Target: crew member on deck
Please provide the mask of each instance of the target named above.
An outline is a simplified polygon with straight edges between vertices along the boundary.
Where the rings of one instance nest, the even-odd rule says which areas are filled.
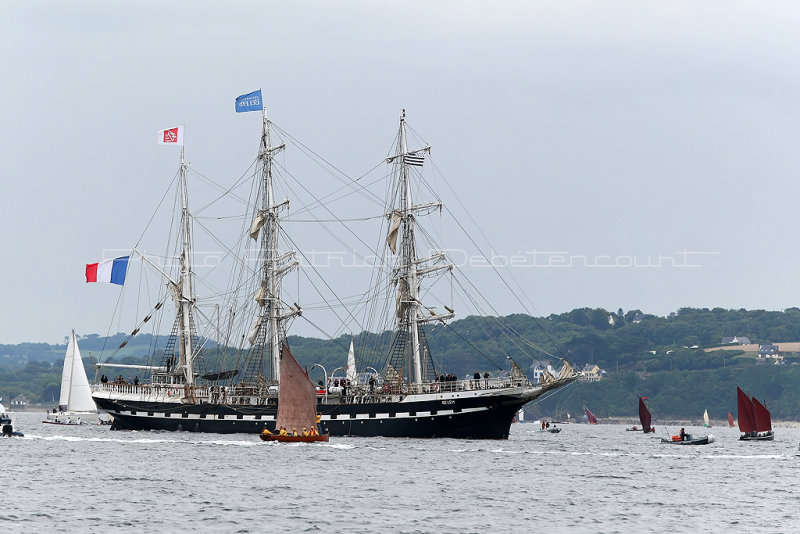
[[[680,430],[680,437],[681,441],[687,440],[686,439],[686,433],[683,427]]]

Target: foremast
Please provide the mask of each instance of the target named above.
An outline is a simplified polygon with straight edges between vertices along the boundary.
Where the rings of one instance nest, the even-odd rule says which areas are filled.
[[[270,141],[270,126],[265,107],[262,112],[262,133],[258,158],[260,162],[260,206],[250,230],[250,237],[259,242],[259,260],[260,282],[255,299],[259,307],[255,324],[250,333],[249,340],[255,351],[251,350],[250,364],[248,368],[248,375],[260,374],[262,359],[266,354],[271,364],[268,379],[273,382],[279,381],[282,344],[285,336],[284,321],[302,313],[298,305],[284,312],[281,299],[281,279],[299,264],[294,250],[279,255],[278,246],[278,236],[280,228],[280,211],[289,206],[289,199],[276,203],[273,187],[272,169],[274,156],[285,148],[284,143],[273,147]]]
[[[417,384],[429,381],[432,370],[427,368],[428,354],[423,354],[423,350],[427,351],[427,343],[421,339],[421,326],[432,321],[444,321],[454,316],[454,312],[448,307],[446,313],[437,313],[423,305],[419,299],[420,279],[425,275],[445,270],[452,270],[452,264],[443,264],[444,254],[437,254],[418,260],[415,237],[415,214],[441,208],[441,203],[413,205],[410,166],[421,166],[425,154],[430,152],[430,146],[410,151],[407,145],[405,115],[405,110],[401,111],[399,138],[396,154],[386,161],[395,164],[398,200],[397,207],[390,215],[391,224],[387,242],[392,252],[397,254],[392,279],[397,286],[395,339],[393,343],[393,354],[390,358],[390,374],[397,371],[396,364],[406,367],[406,363],[393,356],[402,352],[402,360],[409,356],[408,381]],[[400,240],[399,254],[397,250],[397,240],[399,236]],[[397,343],[404,343],[405,347],[399,348]]]

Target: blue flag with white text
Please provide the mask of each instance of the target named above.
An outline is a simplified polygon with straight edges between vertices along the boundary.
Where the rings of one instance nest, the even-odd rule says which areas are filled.
[[[262,109],[262,99],[261,90],[259,90],[237,97],[235,101],[235,112],[239,112],[258,111]]]

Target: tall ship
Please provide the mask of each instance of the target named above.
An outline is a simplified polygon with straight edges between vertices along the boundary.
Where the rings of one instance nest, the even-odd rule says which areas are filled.
[[[283,235],[282,219],[290,201],[275,198],[274,170],[283,163],[275,160],[286,144],[272,145],[271,130],[275,128],[262,106],[262,132],[248,216],[240,237],[247,247],[228,246],[230,254],[247,249],[230,286],[216,304],[217,318],[212,320],[196,306],[209,296],[197,297],[193,253],[193,215],[190,209],[183,149],[178,175],[175,275],[154,265],[164,279],[167,294],[155,303],[153,312],[166,309],[170,299],[174,311],[173,328],[162,350],[153,350],[150,365],[113,363],[113,354],[99,363],[100,368],[126,367],[138,373],[135,383],[124,380],[104,380],[93,386],[92,396],[98,408],[113,416],[112,430],[155,430],[260,434],[265,429],[274,433],[279,402],[281,354],[292,322],[305,314],[299,303],[285,301],[283,278],[301,267],[297,250],[281,250],[278,239]],[[389,437],[507,439],[514,416],[524,405],[577,379],[573,369],[566,360],[558,376],[547,375],[540,383],[532,383],[513,359],[506,355],[507,369],[461,378],[443,372],[427,341],[433,325],[444,330],[455,313],[451,304],[440,311],[423,303],[426,296],[423,281],[455,269],[442,252],[421,258],[417,236],[423,216],[441,208],[440,202],[414,203],[423,188],[413,184],[431,148],[408,148],[406,118],[403,110],[393,151],[385,158],[390,178],[381,215],[381,258],[365,301],[360,304],[365,319],[360,324],[379,334],[358,336],[362,371],[357,374],[352,345],[345,372],[339,376],[324,369],[316,394],[320,433],[335,436],[384,436]],[[497,345],[518,334],[509,328],[498,334]],[[206,333],[199,332],[199,318],[211,324]],[[390,323],[385,330],[376,326],[379,315]],[[137,322],[134,337],[150,315]],[[143,255],[143,264],[154,264]],[[229,310],[229,316],[222,318],[222,310]]]

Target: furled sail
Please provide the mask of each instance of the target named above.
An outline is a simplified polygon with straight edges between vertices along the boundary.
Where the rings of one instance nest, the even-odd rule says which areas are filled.
[[[316,428],[316,388],[289,350],[285,342],[282,346],[280,372],[280,383],[276,429],[285,428],[291,434],[295,429],[299,434],[305,426],[306,429]]]
[[[543,370],[540,379],[540,383],[545,384],[555,380],[553,376],[547,369]]]
[[[248,335],[248,341],[252,346],[256,342],[261,324],[261,319],[259,316],[255,321]]]
[[[266,305],[268,293],[267,289],[263,283],[259,288],[256,294],[255,301],[262,307]]]
[[[574,369],[568,361],[564,360],[564,364],[561,369],[557,378],[559,380],[568,378],[572,377],[574,373]]]
[[[514,382],[518,381],[526,378],[524,374],[517,364],[511,357],[508,358],[511,363],[511,377]]]
[[[255,240],[258,238],[259,230],[264,226],[265,220],[265,216],[263,213],[259,213],[253,221],[250,228],[249,234],[251,238]]]
[[[399,228],[402,220],[401,213],[395,210],[392,214],[392,221],[387,238],[387,242],[393,254],[396,253],[396,247]]]
[[[770,413],[765,406],[754,397],[752,399],[755,412],[756,432],[766,432],[772,430],[771,419]]]
[[[747,395],[737,386],[738,419],[738,425],[741,432],[747,433],[756,431],[756,426],[755,409],[753,403]]]
[[[639,416],[640,422],[642,426],[643,431],[648,432],[651,427],[651,414],[644,402],[644,398],[640,397],[639,400]]]

